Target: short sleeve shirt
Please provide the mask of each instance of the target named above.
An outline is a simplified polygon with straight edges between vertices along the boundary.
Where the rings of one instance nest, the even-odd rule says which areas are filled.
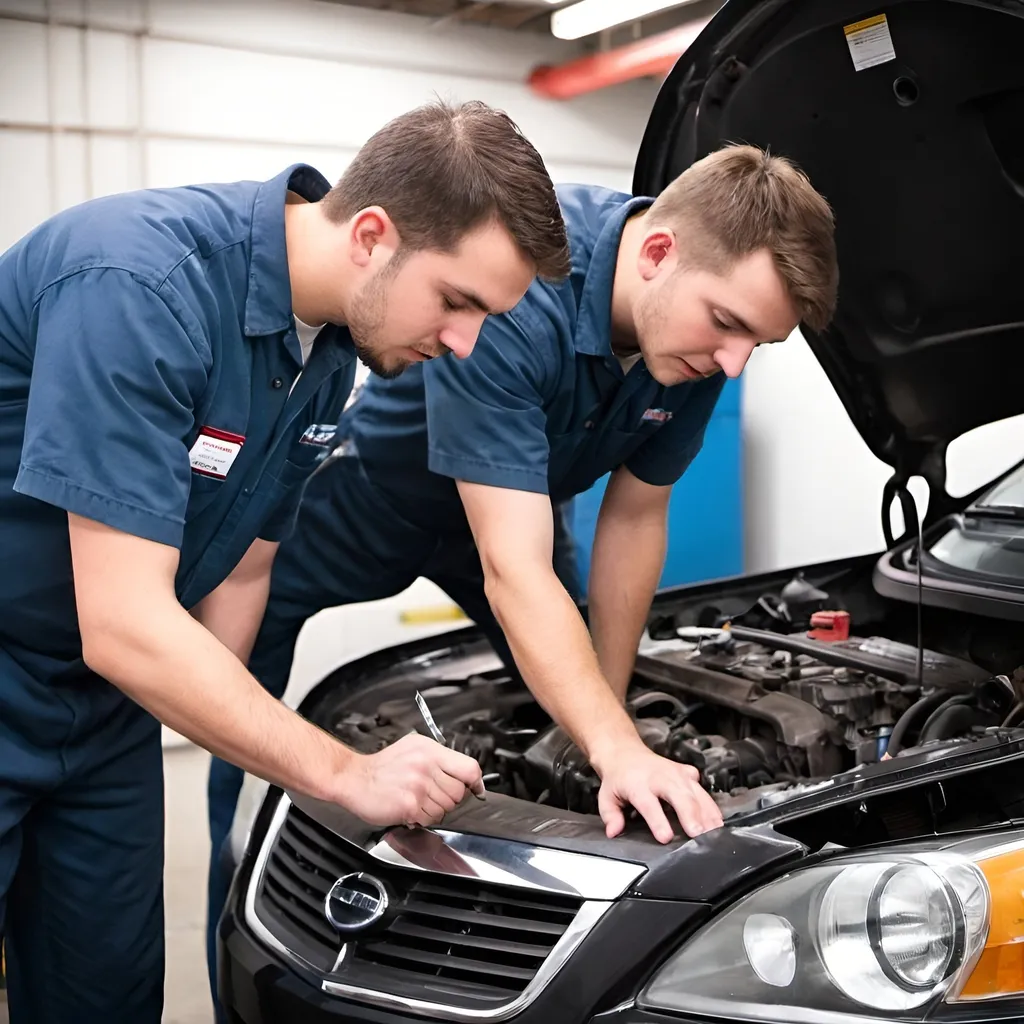
[[[724,375],[664,387],[653,379],[640,359],[625,372],[611,350],[611,294],[620,237],[627,219],[653,202],[592,186],[560,186],[557,191],[571,246],[572,270],[568,281],[556,284],[535,280],[521,302],[509,313],[487,318],[471,357],[461,361],[450,356],[419,365],[392,381],[372,378],[342,419],[337,439],[358,453],[373,481],[398,503],[403,515],[444,528],[459,506],[455,480],[547,494],[558,502],[584,492],[606,473],[624,465],[644,482],[665,487],[677,481],[701,448],[706,427],[724,384]]]
[[[326,450],[354,378],[355,354],[347,331],[333,326],[322,332],[305,367],[292,316],[284,225],[286,194],[317,201],[330,186],[312,167],[296,164],[271,180],[132,192],[95,200],[57,214],[0,256],[0,562],[0,643],[71,660],[80,656],[66,514],[70,512],[179,551],[177,597],[189,608],[224,580],[256,537],[279,540],[289,532],[304,482]]]

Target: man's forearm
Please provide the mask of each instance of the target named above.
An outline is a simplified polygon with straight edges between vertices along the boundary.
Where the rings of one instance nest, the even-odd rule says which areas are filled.
[[[270,571],[253,578],[237,579],[229,577],[194,609],[194,617],[244,664],[247,664],[265,612],[270,588]]]
[[[276,785],[322,799],[335,799],[331,789],[335,775],[358,755],[271,697],[223,644],[175,603],[168,602],[150,610],[146,630],[110,623],[98,649],[84,651],[88,664],[165,724],[222,758]]]
[[[533,695],[558,724],[564,728],[598,770],[625,745],[641,743],[638,733],[601,673],[587,630],[571,598],[552,571],[546,567],[521,565],[488,581],[488,596],[518,666]]]
[[[667,545],[666,517],[663,510],[657,509],[633,520],[609,515],[599,517],[591,563],[588,606],[591,636],[601,669],[617,698],[623,702],[631,678],[638,646],[663,568]]]

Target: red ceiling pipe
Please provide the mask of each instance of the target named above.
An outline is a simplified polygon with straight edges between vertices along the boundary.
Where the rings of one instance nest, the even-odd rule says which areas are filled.
[[[532,71],[528,79],[528,84],[534,92],[547,98],[566,99],[643,76],[667,74],[681,55],[697,37],[707,23],[706,19],[688,22],[676,28],[615,49],[590,55],[558,66],[539,66]]]

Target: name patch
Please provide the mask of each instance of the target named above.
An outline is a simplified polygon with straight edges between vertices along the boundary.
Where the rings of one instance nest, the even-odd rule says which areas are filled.
[[[649,422],[668,423],[673,417],[673,412],[659,408],[649,408],[642,414],[642,422]]]
[[[244,436],[207,426],[203,426],[189,453],[191,467],[193,471],[202,475],[221,479],[225,478],[240,451],[245,440]]]

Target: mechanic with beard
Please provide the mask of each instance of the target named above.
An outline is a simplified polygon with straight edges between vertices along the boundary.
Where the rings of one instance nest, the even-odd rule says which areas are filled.
[[[690,836],[722,824],[721,813],[692,768],[657,756],[644,744],[623,705],[635,655],[664,563],[669,492],[702,446],[704,430],[726,378],[738,376],[756,345],[787,338],[801,320],[820,330],[832,316],[838,279],[831,210],[802,173],[782,158],[742,145],[721,150],[692,165],[654,201],[589,186],[558,187],[572,255],[572,276],[562,284],[537,281],[511,313],[488,318],[471,359],[427,365],[392,382],[371,380],[340,420],[336,450],[306,491],[296,529],[275,564],[267,611],[249,666],[275,695],[285,688],[297,634],[306,619],[325,607],[392,596],[421,575],[435,581],[483,627],[507,662],[513,659],[535,698],[582,749],[602,780],[598,806],[610,838],[622,832],[626,804],[641,813],[658,841],[670,841],[672,830],[661,801],[669,803]],[[582,492],[611,470],[595,536],[589,595],[590,632],[552,567],[552,506]],[[213,764],[210,798],[230,768]]]
[[[334,189],[312,166],[294,165],[269,181],[140,191],[92,201],[54,216],[0,256],[0,935],[6,935],[11,1024],[159,1024],[163,998],[163,800],[160,722],[274,784],[333,802],[378,825],[436,821],[482,782],[475,761],[413,735],[370,757],[356,753],[269,697],[243,667],[264,610],[274,550],[292,526],[301,486],[312,471],[351,391],[356,355],[386,376],[444,351],[467,357],[486,314],[514,307],[536,274],[559,279],[568,272],[568,251],[553,187],[538,153],[505,115],[484,105],[436,103],[400,116],[367,141]]]

